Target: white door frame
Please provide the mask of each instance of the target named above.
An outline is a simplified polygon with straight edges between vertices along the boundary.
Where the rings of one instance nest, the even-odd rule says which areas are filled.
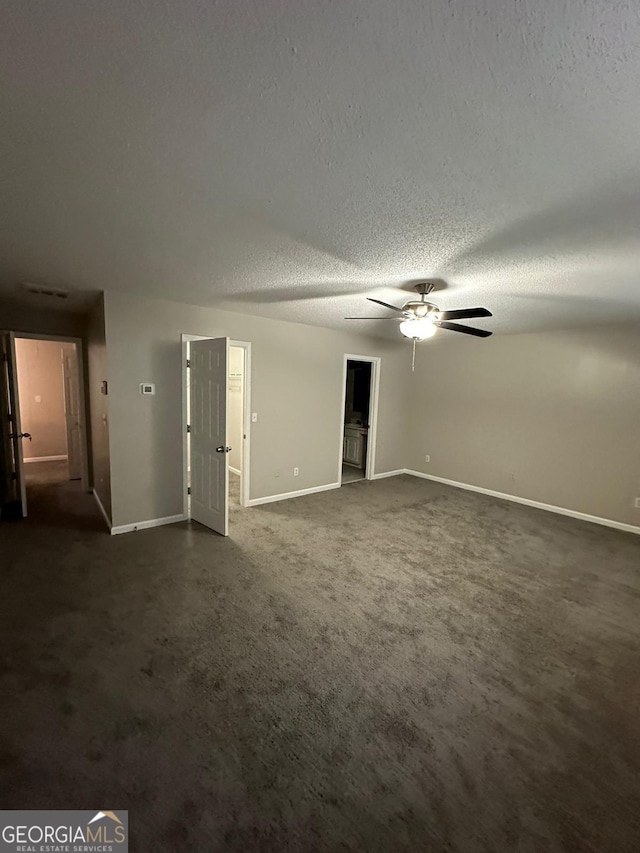
[[[381,358],[376,356],[367,356],[351,354],[344,354],[340,417],[340,434],[338,472],[337,482],[341,487],[342,481],[343,447],[346,395],[347,365],[348,361],[357,361],[371,364],[371,370],[369,412],[369,428],[367,438],[367,448],[365,468],[365,479],[370,480],[374,479],[375,471],[375,461],[377,438],[378,408],[381,365]]]
[[[243,414],[243,434],[245,438],[243,443],[242,456],[241,491],[240,500],[241,506],[245,507],[249,506],[250,492],[250,447],[251,401],[251,343],[230,338],[229,346],[244,348]],[[187,426],[189,422],[187,391],[187,364],[188,342],[225,336],[221,334],[201,335],[192,335],[182,333],[181,338],[182,376],[182,399],[183,471],[183,512],[185,519],[190,519],[190,508],[188,496],[188,447]]]
[[[84,365],[83,342],[82,338],[60,335],[56,335],[15,331],[14,334],[17,339],[52,341],[63,343],[74,343],[76,347],[80,402],[80,420],[82,455],[81,482],[83,491],[90,492],[91,488],[89,481],[88,464],[87,419],[85,392],[85,380]]]

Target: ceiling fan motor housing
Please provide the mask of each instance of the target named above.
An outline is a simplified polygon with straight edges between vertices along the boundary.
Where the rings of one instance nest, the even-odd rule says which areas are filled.
[[[435,304],[425,301],[414,301],[416,300],[407,302],[403,307],[403,310],[414,315],[416,317],[425,317],[430,314],[439,312],[439,309]]]

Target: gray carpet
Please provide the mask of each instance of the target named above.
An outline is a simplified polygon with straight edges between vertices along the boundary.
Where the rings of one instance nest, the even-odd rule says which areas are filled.
[[[586,851],[636,853],[640,836],[640,696],[639,686],[640,538],[405,476],[246,510],[234,503],[228,540],[188,523],[115,537],[103,535],[100,516],[76,483],[42,487],[31,497],[31,519],[1,525],[0,805],[5,808],[129,809],[134,851],[488,851]]]

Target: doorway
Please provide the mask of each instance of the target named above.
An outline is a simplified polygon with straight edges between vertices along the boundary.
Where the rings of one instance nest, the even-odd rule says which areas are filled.
[[[234,345],[232,341],[229,348],[228,384],[227,440],[230,447],[229,456],[229,505],[231,510],[239,508],[243,505],[241,501],[242,481],[244,464],[243,449],[245,439],[244,418],[245,348]]]
[[[345,355],[343,382],[343,393],[341,447],[339,478],[341,485],[373,478],[374,470],[380,359],[375,357]]]
[[[234,515],[248,505],[250,474],[250,425],[251,346],[249,342],[203,336],[183,335],[183,406],[184,514],[187,519],[196,521],[222,535],[227,535],[229,523],[233,524]]]
[[[53,506],[61,496],[60,489],[88,491],[88,480],[81,342],[75,339],[2,332],[2,346],[5,359],[0,394],[7,427],[3,431],[4,483],[2,505],[7,517],[28,516],[29,504]]]

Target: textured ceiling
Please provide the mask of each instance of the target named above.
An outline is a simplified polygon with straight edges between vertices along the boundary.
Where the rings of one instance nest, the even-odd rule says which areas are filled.
[[[570,324],[640,319],[640,108],[640,15],[637,0],[472,0],[419,2],[298,0],[111,0],[6,0],[1,7],[0,293],[12,293],[25,280],[85,291],[112,289],[365,332],[397,331],[394,324],[346,324],[343,315],[386,313],[363,300],[364,294],[402,303],[408,281],[434,277],[447,283],[435,301],[444,308],[484,305],[496,314],[486,327],[506,331],[557,327]]]

